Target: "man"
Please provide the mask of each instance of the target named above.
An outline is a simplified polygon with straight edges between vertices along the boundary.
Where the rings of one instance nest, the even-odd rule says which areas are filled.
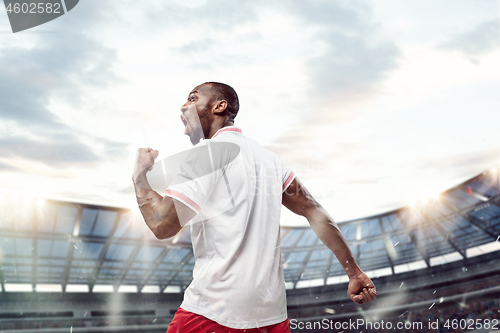
[[[279,226],[281,203],[296,214],[306,217],[313,229],[326,246],[332,250],[344,268],[349,278],[348,294],[353,302],[360,304],[372,301],[377,295],[374,284],[356,263],[339,229],[334,221],[289,169],[283,166],[278,156],[245,137],[234,123],[239,107],[238,97],[231,87],[222,83],[210,82],[195,87],[181,109],[181,119],[185,127],[184,132],[196,147],[181,167],[181,171],[167,189],[167,195],[163,197],[150,188],[146,174],[152,167],[159,152],[146,147],[138,150],[133,177],[138,204],[148,226],[159,239],[173,237],[189,220],[194,254],[196,259],[192,282],[185,292],[184,300],[166,332],[270,332],[274,333],[289,332],[283,271],[281,265]]]

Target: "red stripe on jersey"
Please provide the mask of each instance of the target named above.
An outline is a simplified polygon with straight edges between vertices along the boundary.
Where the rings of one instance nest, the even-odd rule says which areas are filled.
[[[294,174],[292,171],[285,182],[284,181],[283,187],[283,191],[285,191],[285,190],[291,182],[294,176]]]
[[[167,190],[166,193],[175,197],[183,201],[190,205],[199,212],[201,211],[201,207],[193,201],[184,195],[175,191]]]

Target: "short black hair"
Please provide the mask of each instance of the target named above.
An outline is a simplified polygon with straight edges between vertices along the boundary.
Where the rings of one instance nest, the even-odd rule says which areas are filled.
[[[213,91],[213,95],[216,100],[227,100],[227,106],[226,110],[228,111],[229,117],[228,121],[234,121],[234,119],[238,113],[239,109],[239,101],[238,96],[235,90],[230,86],[226,84],[217,82],[207,82],[204,84],[211,84]]]

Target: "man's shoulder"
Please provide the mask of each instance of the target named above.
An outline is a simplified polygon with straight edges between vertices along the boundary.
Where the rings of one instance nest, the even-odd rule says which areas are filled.
[[[217,135],[210,140],[210,142],[222,142],[233,143],[239,146],[242,151],[247,151],[252,154],[265,155],[280,160],[279,155],[275,152],[268,148],[264,146],[256,140],[242,133],[241,129],[239,127],[235,127],[235,130],[222,131],[222,128]]]

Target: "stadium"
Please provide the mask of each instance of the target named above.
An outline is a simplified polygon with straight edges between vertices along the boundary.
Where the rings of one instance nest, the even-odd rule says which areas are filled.
[[[359,306],[351,302],[346,293],[348,280],[342,268],[333,255],[308,227],[281,227],[281,251],[287,291],[288,313],[292,332],[466,332],[494,332],[499,330],[500,276],[500,194],[499,167],[495,166],[433,198],[382,214],[338,223],[360,267],[374,280],[379,296],[376,301]],[[26,197],[18,195],[3,195],[0,201],[0,279],[1,285],[0,308],[0,332],[164,332],[182,300],[184,289],[190,284],[194,263],[189,228],[185,228],[175,237],[165,241],[157,240],[145,225],[140,214],[128,209]]]
[[[5,0],[0,12],[0,299],[0,333],[13,332],[143,332],[204,333],[197,321],[182,320],[181,303],[187,295],[184,309],[208,325],[215,323],[243,331],[269,325],[289,326],[292,332],[500,332],[500,96],[500,1],[416,1],[328,0],[302,1],[156,0],[143,1]],[[177,220],[182,210],[172,202],[148,191],[149,185],[160,194],[175,197],[165,178],[198,169],[178,165],[200,139],[220,139],[235,134],[274,153],[273,182],[282,174],[284,187],[273,185],[273,201],[262,196],[271,189],[259,180],[270,170],[257,159],[247,158],[244,166],[258,166],[248,179],[259,200],[228,184],[245,180],[239,172],[229,179],[210,150],[204,155],[212,168],[223,171],[225,187],[210,187],[206,193],[223,193],[236,214],[251,212],[241,219],[230,214],[220,223],[192,224],[171,237],[190,218]],[[336,221],[354,257],[329,222],[319,225],[311,218],[325,214],[311,199],[310,206],[294,201],[308,191]],[[164,185],[145,183],[141,173],[144,148],[162,165],[147,175],[160,175]],[[362,284],[379,297],[347,295],[349,273],[358,271],[353,258],[375,283],[376,292],[362,273],[350,286],[359,294]],[[221,196],[213,194],[209,206],[186,194],[196,211],[217,212]],[[296,185],[291,170],[309,190],[298,190],[280,202],[283,188]],[[155,212],[141,200],[169,203]],[[325,247],[303,216],[307,218],[330,247]],[[157,237],[147,228],[140,207]],[[195,186],[191,193],[203,194],[204,188]],[[242,198],[243,206],[235,205],[234,195]],[[329,249],[335,249],[343,268]],[[231,233],[233,222],[242,228]],[[225,260],[208,259],[213,253]],[[352,298],[370,303],[356,305]]]

